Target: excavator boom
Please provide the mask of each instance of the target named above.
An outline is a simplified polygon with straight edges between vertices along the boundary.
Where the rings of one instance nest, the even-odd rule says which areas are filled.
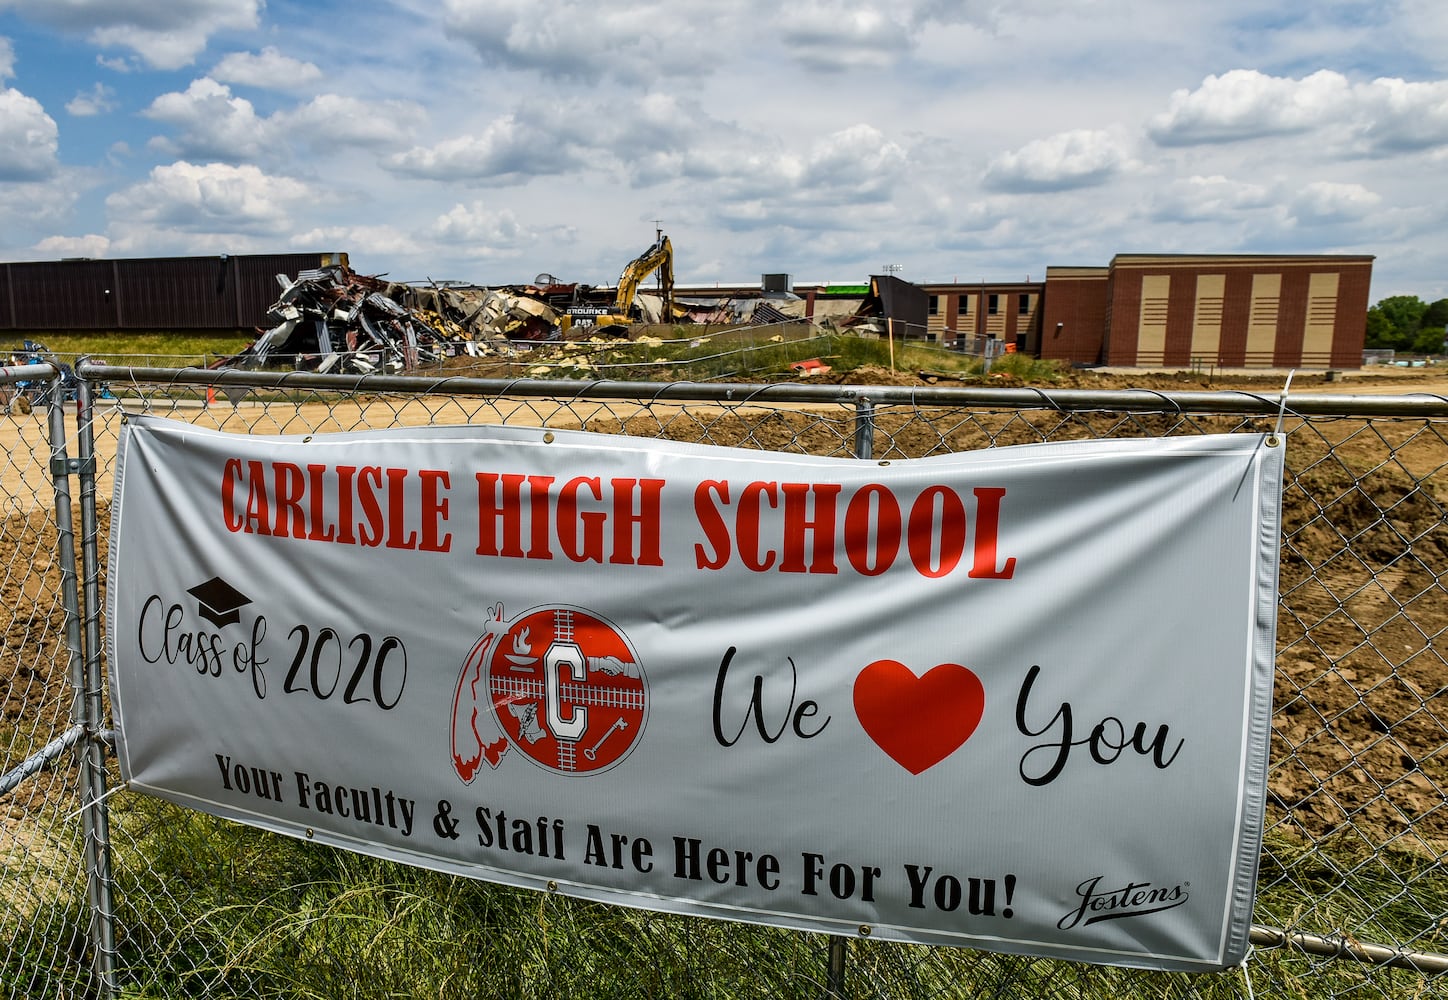
[[[670,315],[672,310],[673,274],[672,248],[669,237],[660,233],[654,244],[628,264],[620,275],[615,300],[615,312],[624,317],[630,316],[634,298],[641,282],[655,272],[659,271],[665,316]]]

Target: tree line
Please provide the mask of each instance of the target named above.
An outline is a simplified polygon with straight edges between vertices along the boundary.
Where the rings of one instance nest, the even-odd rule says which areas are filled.
[[[1448,354],[1448,297],[1429,303],[1416,296],[1396,295],[1382,300],[1368,309],[1365,338],[1365,348],[1385,348],[1412,354]]]

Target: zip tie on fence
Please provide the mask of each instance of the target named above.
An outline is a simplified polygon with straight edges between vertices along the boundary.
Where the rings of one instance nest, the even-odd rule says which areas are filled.
[[[66,823],[78,817],[88,809],[95,807],[116,793],[128,789],[128,782],[122,782],[112,788],[104,794],[82,805],[81,808],[62,818]]]
[[[1281,438],[1285,416],[1288,394],[1293,377],[1295,374],[1295,369],[1291,369],[1288,374],[1282,391],[1280,395],[1280,402],[1276,427],[1274,431],[1274,436]]]
[[[1250,964],[1254,956],[1255,948],[1249,941],[1246,953],[1239,967],[1242,973],[1246,990],[1247,1000],[1255,1000],[1255,997],[1250,976]]]

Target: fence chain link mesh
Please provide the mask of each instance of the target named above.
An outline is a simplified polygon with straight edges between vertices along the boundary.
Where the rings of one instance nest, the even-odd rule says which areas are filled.
[[[1220,974],[1165,974],[821,935],[621,909],[445,876],[260,832],[121,790],[81,811],[82,760],[94,737],[77,731],[78,670],[66,630],[97,610],[65,606],[49,436],[43,411],[5,417],[0,675],[5,785],[0,793],[4,898],[0,917],[0,996],[143,996],[894,997],[1423,997],[1448,987],[1448,803],[1448,675],[1444,568],[1448,566],[1448,400],[1434,397],[1291,397],[1291,403],[1239,393],[1107,393],[629,383],[500,382],[382,377],[355,379],[80,365],[82,376],[111,386],[85,427],[94,436],[96,517],[78,521],[88,551],[104,554],[116,436],[126,412],[150,412],[241,434],[298,434],[432,424],[529,424],[787,452],[892,459],[1065,439],[1283,431],[1288,441],[1268,820],[1254,920],[1254,953],[1242,969]],[[88,860],[80,811],[108,816],[109,873]],[[107,581],[100,579],[79,590],[93,602]]]
[[[78,650],[73,647],[75,620],[68,611],[59,535],[59,517],[52,473],[52,434],[48,409],[34,402],[57,373],[50,364],[0,370],[0,415],[6,447],[0,459],[0,598],[0,838],[0,943],[0,996],[71,996],[91,993],[90,936],[82,826],[77,816],[80,772],[75,751],[83,736],[77,717]]]

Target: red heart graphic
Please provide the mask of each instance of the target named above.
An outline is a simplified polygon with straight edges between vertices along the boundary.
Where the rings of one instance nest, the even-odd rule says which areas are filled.
[[[865,667],[856,678],[853,691],[854,711],[867,734],[890,757],[913,774],[919,774],[949,756],[970,738],[982,718],[986,698],[981,680],[967,667],[951,663],[937,665],[918,678],[907,666],[893,660],[878,660]]]

